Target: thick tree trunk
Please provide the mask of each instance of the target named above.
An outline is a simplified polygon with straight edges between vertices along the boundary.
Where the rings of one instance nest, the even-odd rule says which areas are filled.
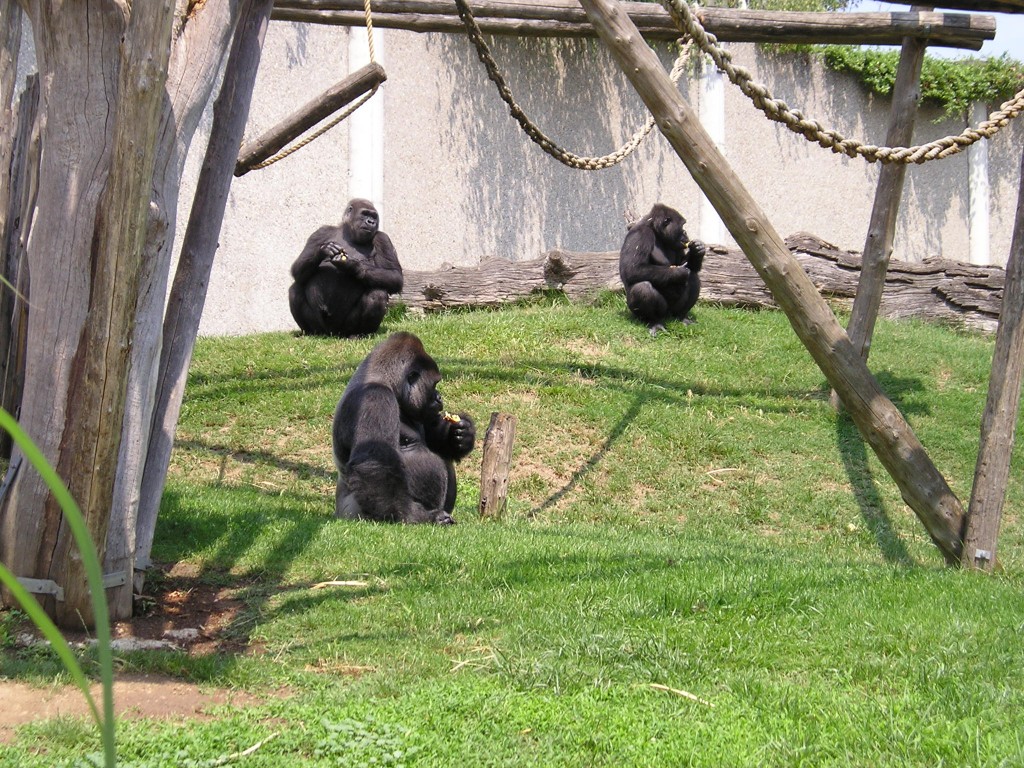
[[[56,467],[82,511],[91,536],[102,552],[108,530],[124,412],[126,385],[140,269],[154,167],[156,138],[168,61],[173,0],[151,0],[133,7],[120,50],[103,52],[107,62],[120,60],[118,78],[114,102],[112,151],[106,184],[96,210],[95,228],[90,241],[90,279],[86,320],[73,360],[67,402],[71,408]],[[93,612],[85,573],[69,528],[63,520],[57,536],[50,577],[64,588],[64,601],[56,601],[56,622],[69,628],[80,622],[91,627]]]
[[[273,0],[247,0],[235,34],[220,93],[216,101],[209,145],[198,183],[168,304],[157,387],[153,429],[147,453],[136,538],[138,560],[142,563],[148,563],[186,381],[227,200],[239,146],[243,136]],[[137,586],[141,589],[142,573],[137,578]]]
[[[962,541],[962,506],[898,410],[885,395],[822,298],[698,121],[697,116],[675,88],[654,52],[646,44],[624,11],[612,0],[580,0],[594,26],[654,116],[660,128],[786,313],[791,325],[841,399],[859,429],[899,487],[906,503],[914,510],[949,563],[959,564]]]
[[[1007,265],[1001,317],[997,333],[986,408],[983,415],[979,453],[965,530],[962,565],[991,571],[996,565],[996,549],[1019,412],[1022,380],[1024,376],[1024,155],[1022,155],[1020,183],[1014,233]]]
[[[603,290],[622,290],[618,269],[618,252],[573,252],[556,250],[536,259],[512,262],[495,258],[475,267],[452,267],[432,272],[406,271],[400,301],[411,308],[434,310],[459,307],[496,307],[542,291],[559,290],[574,299],[584,299]],[[894,262],[889,269],[880,304],[880,316],[893,319],[910,317],[985,331],[996,331],[1005,277],[1004,269],[992,266],[976,266],[945,260],[932,260],[922,263]],[[748,308],[778,307],[767,286],[740,250],[710,245],[701,277],[701,301]],[[841,250],[807,233],[788,237],[785,244],[821,294],[833,304],[848,310],[857,292],[861,258],[852,252]]]
[[[753,11],[711,7],[697,9],[696,14],[707,31],[715,35],[720,42],[751,42],[801,44],[898,45],[906,35],[936,45],[980,50],[984,41],[994,39],[996,27],[994,16],[935,13],[808,13],[777,11]],[[594,27],[574,0],[556,0],[509,2],[502,0],[476,0],[470,5],[482,31],[487,34],[526,36],[595,37]],[[373,26],[425,32],[464,32],[453,0],[375,0],[373,4]],[[276,0],[273,19],[346,26],[365,26],[363,0]],[[626,2],[621,4],[645,39],[675,41],[681,34],[666,11],[654,3]]]
[[[99,199],[106,182],[112,144],[111,105],[117,103],[116,63],[126,19],[113,3],[51,3],[40,0],[27,6],[33,29],[41,87],[39,124],[41,149],[38,199],[28,257],[32,280],[26,366],[26,390],[22,401],[21,424],[53,465],[59,466],[81,411],[70,397],[73,376],[82,374],[85,324],[93,275],[91,251]],[[37,473],[23,465],[6,493],[0,556],[16,576],[52,580],[53,569],[62,566],[53,559],[62,515]],[[76,40],[76,45],[53,45],[53,41]],[[21,452],[14,451],[12,466],[18,466]],[[56,612],[52,601],[47,610]]]
[[[219,0],[197,6],[188,0],[177,0],[165,101],[159,134],[148,232],[139,287],[135,330],[132,342],[127,401],[104,571],[129,573],[146,567],[148,560],[136,563],[137,531],[142,480],[152,427],[159,357],[180,185],[188,150],[213,89],[237,19],[240,0]],[[129,577],[126,583],[108,592],[112,618],[131,616],[133,578]],[[150,512],[155,522],[156,510]]]

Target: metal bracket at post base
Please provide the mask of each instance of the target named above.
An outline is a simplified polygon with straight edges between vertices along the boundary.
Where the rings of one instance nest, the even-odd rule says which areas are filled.
[[[45,579],[37,579],[25,577],[17,577],[17,581],[30,593],[53,596],[57,601],[64,602],[64,589],[53,580]],[[103,575],[103,588],[108,589],[127,584],[127,573],[122,571]]]
[[[982,567],[993,560],[993,553],[989,550],[983,549],[976,549],[974,553],[974,562],[976,566]]]

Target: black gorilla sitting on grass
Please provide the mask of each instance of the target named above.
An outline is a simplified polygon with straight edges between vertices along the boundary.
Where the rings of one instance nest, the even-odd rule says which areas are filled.
[[[677,318],[688,324],[694,322],[688,315],[697,301],[700,290],[700,279],[698,273],[702,267],[706,248],[703,243],[696,240],[690,241],[684,229],[685,219],[675,210],[659,203],[654,205],[648,214],[630,226],[621,249],[619,262],[620,276],[626,292],[627,306],[636,317],[648,325],[652,336],[665,329],[664,323],[670,318]]]
[[[390,294],[400,293],[403,287],[403,273],[393,244],[386,234],[378,231],[379,219],[376,209],[369,201],[357,198],[349,202],[340,226],[322,226],[312,234],[290,270],[294,281],[289,291],[289,304],[293,317],[301,330],[308,334],[340,336],[362,335],[376,332],[386,314]]]
[[[451,524],[456,498],[455,462],[469,454],[475,445],[475,422],[466,414],[446,414],[437,386],[442,377],[435,362],[426,352],[420,340],[412,333],[398,332],[378,344],[360,364],[346,387],[335,411],[332,434],[334,461],[339,473],[336,494],[336,517],[393,522]]]

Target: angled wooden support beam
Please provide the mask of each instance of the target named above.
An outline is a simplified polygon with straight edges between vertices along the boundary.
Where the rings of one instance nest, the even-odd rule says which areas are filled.
[[[888,399],[820,294],[699,122],[698,117],[673,84],[656,54],[650,49],[616,0],[580,0],[596,30],[655,118],[660,129],[722,219],[787,316],[796,333],[837,393],[860,431],[900,489],[905,502],[917,514],[949,564],[959,564],[962,543],[963,507],[933,463],[898,409]]]
[[[236,177],[241,176],[269,158],[314,126],[337,111],[378,86],[387,79],[383,67],[373,61],[347,76],[321,95],[307,103],[254,140],[243,144],[240,150],[234,173]]]

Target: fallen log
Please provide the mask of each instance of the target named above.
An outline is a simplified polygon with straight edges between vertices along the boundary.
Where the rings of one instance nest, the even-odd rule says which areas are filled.
[[[792,44],[900,45],[904,37],[922,40],[929,45],[979,50],[984,42],[994,38],[997,24],[993,15],[932,12],[874,12],[842,13],[744,10],[721,8],[701,8],[695,13],[705,29],[721,42],[746,42]],[[596,37],[596,32],[576,0],[474,0],[470,6],[484,34],[571,37]],[[372,8],[374,27],[404,29],[419,32],[464,32],[453,0],[374,0]],[[365,26],[364,0],[276,0],[271,19],[344,26]],[[645,39],[674,40],[681,36],[667,11],[654,3],[625,2],[623,6]]]
[[[436,271],[404,271],[404,291],[398,299],[408,307],[430,311],[462,307],[495,307],[546,291],[561,291],[574,300],[584,300],[604,290],[622,290],[618,269],[618,252],[577,252],[553,250],[541,257],[527,261],[489,260],[476,267],[445,267]],[[1005,273],[1000,267],[970,265],[943,259],[935,259],[917,263],[891,261],[881,301],[880,316],[892,319],[913,318],[993,332],[998,324]],[[734,307],[771,308],[778,306],[758,274],[739,249],[710,245],[702,273],[701,301]],[[786,244],[822,295],[839,308],[849,310],[857,290],[861,258],[856,252],[841,250],[813,235],[799,232],[786,239]]]

